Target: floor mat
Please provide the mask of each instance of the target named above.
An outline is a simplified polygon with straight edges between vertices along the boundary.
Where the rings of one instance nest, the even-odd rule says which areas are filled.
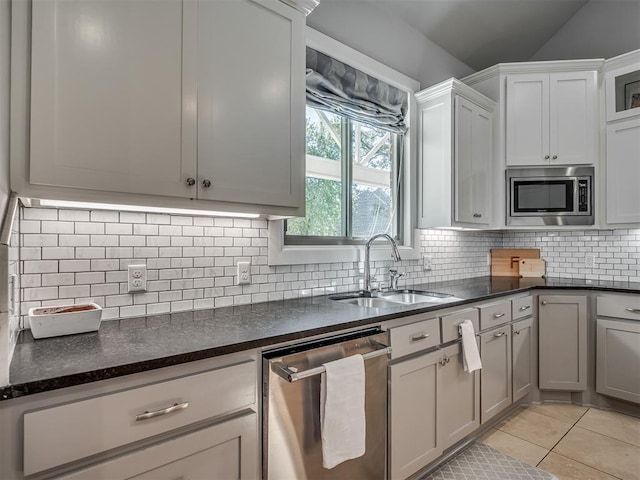
[[[437,470],[420,480],[542,480],[555,480],[555,476],[518,460],[483,444],[476,443],[451,459]]]

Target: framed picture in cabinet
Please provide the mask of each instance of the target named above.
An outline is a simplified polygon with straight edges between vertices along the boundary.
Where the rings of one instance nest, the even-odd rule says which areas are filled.
[[[640,80],[625,84],[625,97],[627,109],[635,108],[640,107]]]

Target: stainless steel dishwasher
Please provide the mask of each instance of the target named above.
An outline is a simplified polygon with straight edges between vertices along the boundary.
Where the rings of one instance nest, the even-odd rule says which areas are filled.
[[[263,357],[263,478],[270,480],[385,479],[387,466],[386,442],[387,436],[387,387],[388,333],[376,328],[296,345],[292,347],[265,353]],[[362,354],[365,360],[365,387],[366,451],[364,456],[347,461],[331,469],[325,469],[322,464],[322,455],[320,417],[320,376],[324,370],[323,363],[354,355]]]

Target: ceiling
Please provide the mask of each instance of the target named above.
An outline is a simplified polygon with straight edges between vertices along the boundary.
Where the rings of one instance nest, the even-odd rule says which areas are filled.
[[[527,61],[543,46],[586,4],[589,0],[365,0],[377,6],[388,14],[405,22],[463,62],[477,71],[497,63]]]

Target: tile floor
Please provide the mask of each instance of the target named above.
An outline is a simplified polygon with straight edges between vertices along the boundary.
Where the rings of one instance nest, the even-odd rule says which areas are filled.
[[[622,414],[591,408],[565,404],[532,405],[519,410],[484,435],[479,441],[500,451],[553,474],[560,480],[640,480],[640,419]]]

